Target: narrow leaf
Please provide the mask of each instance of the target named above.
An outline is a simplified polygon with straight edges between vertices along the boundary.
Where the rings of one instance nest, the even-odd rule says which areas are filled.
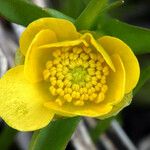
[[[64,150],[71,137],[71,136],[76,128],[80,120],[80,117],[73,117],[75,118],[60,119],[56,121],[52,122],[46,127],[40,130],[35,132],[32,138],[32,140],[30,146],[30,150]]]
[[[107,6],[106,11],[114,9],[120,6],[124,3],[124,0],[117,0],[115,1],[111,3],[110,4],[109,6],[108,4],[108,8]]]
[[[64,1],[60,0],[59,0],[60,8],[59,10],[63,13],[74,18],[78,17],[80,13],[81,13],[85,6],[84,2],[81,0],[62,0]]]
[[[79,30],[85,29],[83,30],[90,29],[94,26],[94,25],[100,14],[104,9],[106,7],[107,3],[108,0],[91,0],[88,4],[87,6],[81,14],[77,19],[75,23],[75,24]]]
[[[105,12],[107,12],[107,11],[115,8],[118,7],[124,3],[124,1],[122,0],[116,0],[112,2],[111,2],[108,0],[92,0],[89,2],[84,0],[83,2],[86,3],[88,3],[87,7],[84,10],[81,14],[77,19],[75,22],[75,24],[79,30],[87,30],[94,29],[95,26],[98,20],[100,15]]]
[[[150,53],[150,29],[143,28],[131,25],[128,24],[115,19],[110,18],[106,17],[103,18],[100,18],[98,26],[98,30],[97,32],[101,33],[99,34],[108,35],[114,36],[118,38],[119,38],[129,45],[136,55],[137,54],[141,54]]]
[[[60,12],[53,9],[48,9],[39,7],[28,1],[24,0],[0,0],[0,15],[4,17],[10,21],[18,24],[26,26],[31,22],[39,18],[46,17],[50,17],[63,18],[68,20],[73,21],[73,19],[65,15]]]

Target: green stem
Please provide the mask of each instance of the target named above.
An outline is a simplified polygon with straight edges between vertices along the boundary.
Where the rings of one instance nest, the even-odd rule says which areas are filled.
[[[98,19],[99,15],[104,9],[106,7],[107,3],[108,0],[91,0],[87,6],[81,14],[77,19],[75,22],[75,24],[78,30],[82,30],[82,29],[86,30],[87,29],[91,29],[94,25],[95,24],[97,19]]]
[[[30,145],[29,150],[60,150],[64,150],[71,137],[71,136],[76,128],[80,120],[80,117],[74,117],[72,118],[60,119],[56,121],[51,122],[48,126],[42,129],[35,132],[34,132]]]

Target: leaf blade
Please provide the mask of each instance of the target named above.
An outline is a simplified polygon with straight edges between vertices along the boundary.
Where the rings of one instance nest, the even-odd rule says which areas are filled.
[[[67,16],[56,10],[52,9],[42,8],[38,6],[37,6],[30,2],[25,0],[14,0],[16,1],[8,0],[0,0],[0,15],[4,17],[10,21],[21,25],[26,26],[31,22],[37,19],[44,17],[53,17],[66,19],[72,21],[74,20],[72,18]]]
[[[99,20],[98,31],[99,32],[103,34],[103,35],[107,35],[114,36],[121,39],[122,40],[131,47],[131,48],[135,54],[141,54],[150,53],[150,45],[149,41],[150,37],[150,29],[148,29],[131,25],[128,24],[120,21],[119,20],[105,17],[103,19]]]
[[[85,29],[83,30],[90,29],[94,26],[94,25],[96,21],[99,16],[99,14],[103,11],[106,6],[108,2],[108,0],[91,0],[88,4],[86,8],[83,11],[80,16],[76,19],[75,23],[76,27],[80,30]]]
[[[48,126],[36,132],[35,133],[32,139],[32,141],[30,145],[30,150],[47,150],[51,149],[60,150],[64,150],[67,144],[70,139],[72,134],[74,131],[80,120],[80,117],[72,117],[74,118],[60,119],[58,120],[50,123]]]

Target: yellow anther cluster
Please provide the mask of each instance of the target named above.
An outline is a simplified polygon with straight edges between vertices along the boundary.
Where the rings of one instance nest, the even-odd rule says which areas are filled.
[[[109,74],[109,68],[102,56],[101,54],[97,53],[93,53],[91,48],[87,47],[76,47],[70,48],[66,47],[68,48],[62,48],[58,49],[53,52],[53,59],[47,62],[46,64],[46,68],[43,72],[44,81],[45,80],[50,82],[50,87],[49,89],[51,94],[56,97],[56,98],[55,102],[59,105],[61,106],[65,103],[71,103],[75,105],[76,106],[82,106],[87,104],[94,103],[96,104],[102,102],[105,98],[105,94],[108,90],[107,81],[106,79]]]

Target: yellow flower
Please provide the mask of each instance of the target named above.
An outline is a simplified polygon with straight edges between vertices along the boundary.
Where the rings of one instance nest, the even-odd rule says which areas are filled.
[[[89,33],[80,34],[71,22],[62,19],[48,18],[42,18],[30,24],[23,33],[20,39],[20,49],[25,58],[25,64],[17,66],[9,70],[0,80],[0,115],[6,122],[10,126],[19,130],[24,131],[36,130],[45,126],[53,119],[54,115],[65,116],[69,117],[74,116],[87,116],[101,118],[112,116],[128,104],[131,97],[131,92],[138,82],[140,70],[138,62],[135,56],[129,47],[122,41],[116,38],[108,36],[101,37],[100,39],[94,39],[92,35]]]

